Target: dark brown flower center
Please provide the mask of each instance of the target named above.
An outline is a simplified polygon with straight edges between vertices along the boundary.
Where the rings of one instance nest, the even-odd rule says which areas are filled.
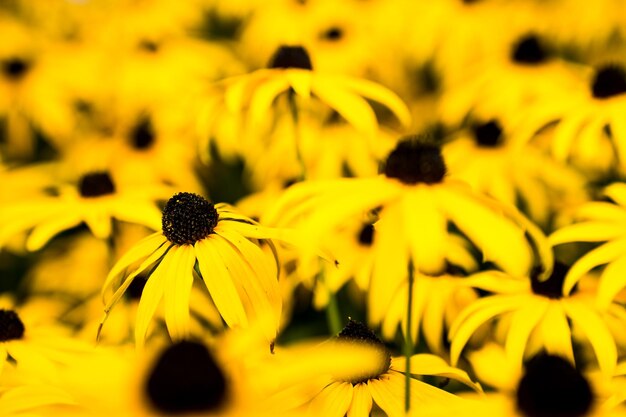
[[[442,181],[446,173],[446,168],[444,160],[439,147],[431,144],[421,142],[415,138],[409,138],[399,142],[395,149],[388,156],[385,164],[384,173],[388,178],[395,178],[406,184],[426,183],[431,184],[437,183]]]
[[[0,342],[5,342],[10,340],[14,340],[21,339],[24,334],[25,328],[23,323],[15,311],[11,310],[0,309]]]
[[[94,172],[83,175],[79,182],[79,191],[81,196],[86,198],[97,197],[115,193],[115,186],[108,172]]]
[[[333,26],[324,31],[320,34],[320,38],[328,41],[335,42],[341,40],[344,36],[344,31],[341,27]]]
[[[301,46],[281,46],[272,57],[269,64],[269,68],[285,68],[283,69],[294,68],[312,70],[312,63],[309,55],[305,48]]]
[[[548,52],[540,40],[536,35],[527,35],[518,41],[513,47],[511,58],[515,63],[525,65],[535,65],[543,63],[549,58]]]
[[[604,99],[625,93],[626,93],[626,71],[620,66],[611,64],[597,69],[592,84],[592,91],[593,97],[600,99]]]
[[[163,211],[162,222],[163,235],[171,242],[178,245],[188,244],[192,244],[209,236],[213,231],[218,222],[218,214],[213,204],[197,194],[184,192],[173,195],[167,203]]]
[[[590,384],[582,374],[578,372],[570,362],[558,356],[540,354],[532,359],[526,366],[525,373],[518,384],[516,399],[517,408],[524,415],[528,417],[581,417],[587,415],[593,405],[594,397]]]
[[[375,229],[373,224],[368,223],[363,225],[358,235],[358,242],[363,246],[371,246],[373,242]]]
[[[391,356],[387,348],[381,340],[365,325],[354,320],[350,319],[348,323],[344,328],[337,336],[338,340],[351,342],[359,344],[365,344],[380,350],[381,363],[376,372],[359,375],[348,381],[354,385],[368,381],[368,380],[377,378],[389,370],[391,363]]]
[[[200,343],[188,341],[183,341],[172,345],[163,352],[156,362],[147,379],[145,389],[149,401],[159,411],[170,414],[180,414],[196,412],[210,412],[219,410],[227,401],[228,393],[228,382],[223,372],[206,346]]]
[[[22,78],[28,71],[30,67],[30,63],[24,59],[15,57],[2,61],[1,64],[2,71],[6,77],[14,81],[17,81]]]
[[[542,295],[549,298],[558,299],[563,296],[562,289],[565,278],[569,270],[570,267],[560,262],[555,262],[552,273],[548,279],[544,281],[539,281],[538,276],[541,271],[537,270],[531,273],[531,287],[533,292],[538,295]]]
[[[481,147],[488,147],[493,148],[502,145],[503,141],[502,129],[497,120],[492,120],[486,123],[476,123],[471,128],[477,145]]]
[[[149,117],[142,117],[134,127],[131,132],[130,137],[131,143],[134,148],[140,150],[144,150],[150,148],[154,144],[156,136],[154,130],[153,125]]]

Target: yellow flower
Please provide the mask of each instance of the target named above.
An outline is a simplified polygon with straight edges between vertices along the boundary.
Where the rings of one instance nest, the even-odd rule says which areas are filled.
[[[141,187],[126,186],[123,182],[116,182],[107,171],[86,172],[75,184],[60,183],[54,187],[58,195],[44,195],[30,198],[24,201],[15,200],[0,207],[0,246],[17,234],[30,230],[26,245],[27,249],[33,251],[38,250],[57,234],[77,226],[84,222],[95,236],[101,239],[109,238],[112,231],[112,219],[140,224],[154,230],[159,228],[160,212],[155,202],[171,192],[169,187],[145,185]]]
[[[449,338],[451,342],[451,363],[456,364],[467,341],[479,326],[498,316],[507,323],[505,347],[507,355],[514,364],[521,365],[526,354],[543,346],[549,353],[561,355],[574,363],[574,356],[572,344],[573,329],[578,329],[591,344],[600,367],[605,374],[612,374],[617,360],[617,349],[612,336],[599,311],[589,304],[589,298],[584,294],[575,294],[571,296],[562,296],[562,286],[568,267],[556,262],[550,278],[541,282],[534,273],[527,279],[514,278],[500,272],[490,271],[479,273],[466,278],[468,285],[495,293],[474,302],[461,312],[450,329]]]
[[[164,313],[168,331],[174,340],[182,340],[189,335],[189,298],[195,275],[201,277],[224,321],[229,327],[247,326],[256,321],[263,321],[266,338],[272,342],[276,335],[281,315],[282,303],[277,278],[277,268],[272,257],[259,246],[258,239],[273,245],[271,239],[286,238],[288,233],[263,227],[246,217],[238,214],[225,204],[214,205],[198,195],[189,193],[179,193],[170,198],[164,209],[162,219],[162,230],[146,237],[119,259],[109,274],[101,292],[105,298],[105,317],[141,272],[148,270],[149,276],[139,303],[135,328],[136,343],[142,345],[150,322],[161,300],[164,299]]]
[[[311,240],[320,241],[348,219],[380,208],[374,243],[374,265],[369,294],[370,300],[370,319],[376,322],[382,319],[396,290],[405,282],[409,260],[413,263],[415,269],[429,275],[440,275],[444,270],[449,238],[448,225],[453,224],[482,252],[485,260],[491,261],[516,276],[526,276],[535,260],[525,233],[536,235],[536,228],[516,211],[475,193],[464,183],[446,178],[446,169],[439,148],[429,144],[409,140],[400,142],[387,159],[384,174],[371,178],[303,182],[290,187],[283,196],[266,214],[265,222],[279,226],[298,225]]]
[[[597,295],[597,302],[600,307],[606,308],[626,284],[626,236],[623,229],[626,224],[626,183],[615,183],[605,188],[604,193],[613,202],[589,202],[580,207],[576,212],[576,217],[578,221],[574,224],[563,227],[549,236],[549,241],[554,246],[571,242],[606,242],[591,250],[574,262],[566,277],[563,288],[564,294],[568,294],[585,274],[600,265],[607,264],[601,275]]]
[[[531,219],[545,226],[555,211],[566,209],[586,200],[585,179],[576,171],[551,159],[532,147],[525,146],[512,140],[510,132],[505,131],[497,118],[484,122],[475,122],[469,131],[462,131],[443,147],[443,152],[452,177],[460,179],[470,184],[474,190],[487,195],[501,202],[516,207],[520,201]]]
[[[379,351],[378,358],[367,368],[362,368],[360,372],[330,375],[320,378],[318,392],[311,392],[312,398],[300,397],[301,405],[296,399],[289,402],[302,413],[307,412],[313,416],[345,416],[365,417],[370,414],[374,403],[384,411],[389,417],[405,416],[405,372],[406,358],[392,358],[385,346],[372,331],[362,324],[352,320],[338,335],[337,341],[356,346],[366,346]],[[442,359],[434,355],[426,354],[418,354],[411,357],[411,369],[410,388],[411,404],[418,408],[435,404],[449,404],[459,400],[457,396],[418,380],[423,375],[442,377],[456,380],[480,392],[480,385],[473,382],[464,371],[451,367]]]
[[[224,80],[225,91],[224,102],[230,112],[239,113],[245,110],[247,116],[246,125],[251,129],[256,129],[267,124],[269,112],[273,102],[280,94],[293,91],[296,96],[308,101],[314,96],[334,110],[357,129],[367,135],[373,136],[377,130],[378,126],[376,115],[366,99],[381,103],[394,113],[401,123],[407,127],[410,123],[410,115],[406,106],[396,94],[384,87],[371,81],[337,74],[329,74],[315,71],[307,51],[302,46],[282,46],[273,56],[268,69],[261,69],[248,74]]]

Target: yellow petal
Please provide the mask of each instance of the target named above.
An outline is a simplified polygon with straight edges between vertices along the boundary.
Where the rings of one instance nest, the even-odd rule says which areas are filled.
[[[254,131],[263,126],[268,118],[267,114],[273,102],[280,93],[286,91],[289,86],[288,80],[283,77],[278,77],[276,78],[271,78],[262,83],[255,89],[251,98],[248,113],[248,127]]]
[[[604,194],[619,205],[626,208],[626,184],[622,183],[614,183],[604,188]]]
[[[597,312],[580,301],[571,299],[567,299],[562,302],[563,307],[567,315],[572,319],[574,329],[579,328],[587,337],[595,353],[601,371],[608,376],[612,376],[617,362],[617,351],[614,340],[605,323]]]
[[[92,207],[84,212],[84,220],[87,225],[96,238],[105,239],[110,236],[112,227],[111,222],[111,218],[108,213],[105,212],[103,207]]]
[[[448,365],[444,359],[432,354],[417,354],[410,357],[410,371],[412,375],[417,376],[423,375],[438,376],[452,379],[458,381],[479,392],[483,392],[480,384],[472,381],[468,374],[460,369]],[[402,357],[396,357],[392,359],[392,368],[403,374],[406,369],[406,358]]]
[[[378,130],[378,123],[374,112],[367,101],[357,94],[345,89],[339,84],[328,79],[316,76],[313,80],[312,91],[316,95],[331,108],[335,110],[352,125],[366,135],[371,137],[375,136]]]
[[[479,380],[493,387],[498,388],[499,391],[514,391],[519,380],[522,368],[517,363],[513,363],[506,354],[502,346],[492,342],[490,342],[479,350],[468,353],[468,359],[471,364],[475,374]]]
[[[196,261],[195,254],[193,247],[189,245],[182,245],[177,248],[172,261],[172,267],[168,273],[164,278],[165,282],[164,289],[165,293],[164,300],[164,308],[165,320],[168,331],[173,341],[185,339],[189,335],[190,327],[189,307],[191,291],[194,277],[192,272]]]
[[[523,363],[524,355],[528,341],[533,331],[545,313],[549,304],[548,300],[538,302],[534,300],[524,307],[512,313],[510,326],[505,344],[506,355],[510,362],[515,366],[521,368]]]
[[[563,303],[557,302],[551,302],[540,325],[540,330],[541,338],[546,350],[549,354],[561,356],[567,359],[574,365],[574,356],[571,339],[571,330],[565,313],[562,307]]]
[[[619,222],[626,223],[626,210],[623,208],[615,204],[604,202],[599,202],[596,201],[592,202],[588,202],[576,210],[576,217],[583,219],[591,219],[609,222]]]
[[[445,269],[445,261],[447,237],[447,222],[437,206],[434,195],[431,191],[430,187],[417,185],[412,191],[407,193],[402,200],[404,210],[402,214],[405,221],[408,242],[411,247],[415,268],[427,274],[438,275]]]
[[[456,365],[464,347],[469,339],[482,324],[499,315],[509,311],[515,310],[526,303],[528,299],[527,296],[492,296],[478,300],[461,312],[451,327],[449,337],[451,341],[450,354],[452,366]]]
[[[587,109],[580,110],[560,122],[555,129],[554,135],[552,139],[552,152],[555,158],[560,161],[565,161],[570,153],[574,142],[578,136],[580,132],[585,120],[588,116]]]
[[[404,387],[399,387],[391,383],[390,384],[391,379],[389,374],[385,374],[378,379],[372,379],[368,381],[368,387],[374,401],[389,417],[401,417],[405,416]],[[417,381],[411,380],[412,385]]]
[[[360,95],[368,99],[375,101],[384,105],[393,112],[404,127],[409,127],[411,123],[411,115],[409,109],[399,96],[385,87],[369,80],[350,77],[342,77],[337,82],[353,90]]]
[[[549,236],[550,243],[554,246],[565,243],[574,242],[595,242],[611,240],[624,235],[624,231],[613,222],[595,221],[588,221],[567,226],[557,230]]]
[[[295,92],[300,96],[306,99],[310,98],[313,73],[311,71],[294,69],[289,69],[291,70],[286,71],[286,77],[289,83]]]
[[[347,412],[352,400],[353,388],[350,383],[342,382],[334,382],[328,386],[311,401],[309,408],[309,415],[314,416],[343,417]]]
[[[145,284],[136,313],[135,332],[135,341],[138,349],[143,348],[148,328],[164,294],[165,282],[169,274],[173,274],[177,266],[179,249],[177,246],[173,246],[150,276]]]
[[[52,219],[50,219],[37,225],[30,234],[26,242],[26,248],[30,251],[37,251],[47,244],[49,240],[53,238],[57,234],[63,231],[71,228],[81,223],[82,219],[80,215],[76,213],[67,213],[67,215]]]
[[[588,272],[597,266],[611,262],[622,255],[626,254],[626,237],[615,241],[608,242],[590,251],[575,262],[567,273],[563,286],[563,294],[569,294],[578,281]]]
[[[625,256],[621,256],[607,265],[602,273],[598,288],[596,302],[598,307],[604,309],[608,307],[616,296],[626,285],[626,253]]]
[[[354,386],[353,391],[352,403],[351,403],[347,413],[347,417],[369,417],[372,407],[373,403],[372,396],[366,383],[362,383]]]
[[[213,241],[216,237],[211,235],[206,238],[195,243],[195,251],[202,277],[215,305],[226,323],[230,327],[241,326],[248,327],[248,319],[239,294],[230,274],[226,268],[218,254]]]
[[[450,219],[483,253],[486,260],[492,261],[514,276],[525,276],[530,269],[532,260],[532,253],[523,230],[503,214],[503,210],[497,211],[494,207],[493,201],[474,195],[460,187],[456,187],[452,190],[444,185],[435,189],[442,206]],[[504,246],[502,242],[508,242]]]

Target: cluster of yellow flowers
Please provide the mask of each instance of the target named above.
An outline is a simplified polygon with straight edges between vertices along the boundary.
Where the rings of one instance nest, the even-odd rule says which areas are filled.
[[[579,0],[439,0],[425,3],[408,0],[45,0],[3,0],[0,11],[0,416],[138,417],[179,416],[450,416],[585,417],[626,416],[626,66],[626,3],[622,0],[599,0],[583,6]]]

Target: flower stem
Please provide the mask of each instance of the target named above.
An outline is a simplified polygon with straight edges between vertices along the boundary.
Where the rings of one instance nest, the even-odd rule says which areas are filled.
[[[328,324],[331,334],[336,335],[342,330],[342,324],[341,315],[338,304],[336,294],[329,290],[328,291],[328,298],[329,296],[328,305],[326,311],[327,320]]]
[[[408,268],[408,292],[407,315],[404,352],[406,360],[405,377],[405,411],[408,413],[410,409],[410,386],[411,380],[410,361],[413,351],[413,342],[411,334],[412,332],[412,322],[411,318],[412,314],[413,291],[414,275],[413,265],[412,261],[409,261]]]

